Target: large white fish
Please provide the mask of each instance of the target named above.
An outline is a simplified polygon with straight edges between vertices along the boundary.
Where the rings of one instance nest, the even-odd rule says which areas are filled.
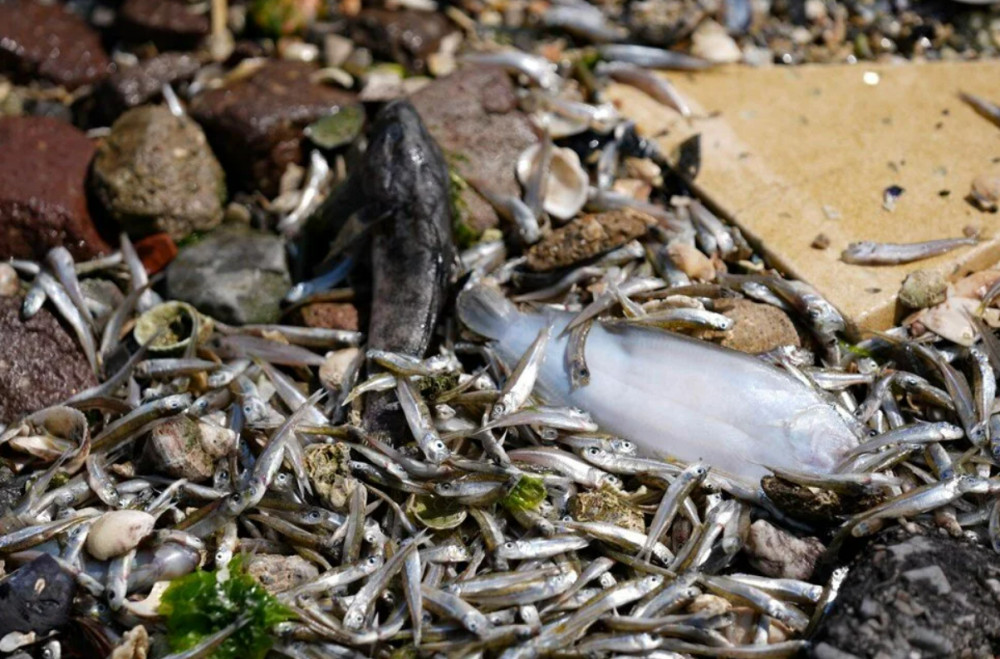
[[[754,486],[769,472],[766,466],[815,473],[830,473],[843,455],[859,443],[839,414],[813,391],[784,372],[752,356],[676,334],[637,327],[595,323],[584,346],[591,383],[571,391],[566,355],[567,337],[560,334],[574,314],[552,310],[522,313],[497,290],[483,284],[463,292],[458,301],[459,318],[472,330],[495,341],[498,356],[511,368],[550,321],[553,328],[535,390],[549,405],[576,406],[588,412],[602,430],[632,440],[650,457],[672,456],[690,462],[702,459],[715,469]]]

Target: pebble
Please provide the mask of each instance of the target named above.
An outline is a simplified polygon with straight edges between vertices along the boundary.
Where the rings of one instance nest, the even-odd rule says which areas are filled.
[[[280,301],[291,285],[285,257],[284,243],[279,237],[240,226],[224,225],[199,242],[184,248],[167,268],[167,292],[169,297],[190,303],[204,313],[227,323],[243,324],[276,322],[280,315]]]
[[[674,241],[667,248],[668,254],[674,265],[688,276],[694,279],[705,281],[713,281],[716,275],[715,267],[706,255],[692,245],[679,241]]]
[[[252,75],[221,88],[204,92],[193,99],[190,108],[191,115],[203,126],[215,152],[225,167],[231,183],[237,188],[251,191],[259,188],[263,194],[273,198],[278,192],[281,177],[289,163],[304,163],[303,130],[320,118],[357,103],[352,93],[312,82],[310,76],[318,69],[309,63],[289,61],[270,61]]]
[[[919,586],[933,591],[940,595],[945,595],[951,592],[951,585],[940,566],[933,565],[923,567],[906,571],[901,574],[902,578],[914,585]]]
[[[359,327],[358,311],[354,305],[350,303],[319,302],[304,306],[298,312],[301,318],[302,324],[308,327],[357,331]]]
[[[757,520],[751,525],[746,545],[746,551],[750,563],[766,576],[807,580],[811,577],[818,559],[826,549],[818,539],[810,537],[800,539],[764,520]]]
[[[255,554],[247,562],[246,569],[248,573],[259,581],[271,594],[277,594],[289,590],[318,577],[319,572],[316,566],[297,555],[286,556],[277,554]]]
[[[741,299],[721,301],[716,310],[735,321],[733,327],[726,332],[708,331],[698,334],[699,338],[711,340],[719,340],[720,345],[747,353],[756,354],[769,351],[781,346],[791,345],[797,347],[801,347],[801,340],[794,324],[785,312],[771,305]]]
[[[140,62],[134,66],[121,68],[106,79],[97,92],[97,98],[106,119],[112,121],[128,109],[151,102],[160,97],[163,84],[174,84],[192,78],[202,65],[199,59],[191,53],[166,52]]]
[[[441,147],[449,166],[462,179],[488,185],[491,192],[502,195],[522,195],[512,164],[526,148],[538,140],[527,117],[518,107],[513,85],[507,73],[499,67],[467,66],[446,77],[436,80],[411,96],[411,100],[428,131]],[[498,225],[499,219],[491,205],[470,186],[464,186],[459,191],[456,205],[463,221],[477,234]]]
[[[998,205],[998,200],[1000,200],[1000,176],[984,174],[976,177],[971,184],[971,188],[968,199],[972,203],[981,210],[989,212],[996,212]]]
[[[224,172],[214,156],[200,127],[188,117],[175,117],[165,106],[143,106],[126,111],[113,125],[111,133],[101,144],[93,161],[92,180],[96,194],[108,212],[130,236],[142,236],[165,231],[176,242],[193,233],[210,231],[221,222],[226,193]]]
[[[63,570],[51,556],[44,554],[14,572],[0,584],[0,638],[14,632],[34,632],[39,635],[43,635],[54,629],[62,627],[69,623],[72,604],[77,589],[75,580]]]
[[[407,9],[397,10],[375,9],[363,9],[351,22],[350,35],[356,46],[370,49],[379,59],[402,63],[410,73],[425,73],[427,69],[427,60],[430,55],[437,52],[443,38],[455,30],[452,24],[443,13]]]
[[[153,529],[157,518],[144,511],[123,509],[104,513],[94,521],[87,535],[86,546],[88,553],[95,558],[102,561],[124,554],[138,545]]]
[[[203,5],[200,11],[185,0],[124,0],[118,11],[118,23],[121,30],[128,40],[137,43],[151,41],[159,50],[191,50],[210,32],[210,19],[207,5]]]
[[[235,447],[236,437],[234,431],[203,421],[199,421],[183,415],[172,418],[156,426],[150,433],[149,439],[146,443],[143,456],[144,460],[155,464],[156,468],[176,478],[185,478],[192,482],[204,482],[213,476],[215,460],[232,452]]]
[[[704,593],[699,595],[688,605],[687,610],[691,613],[704,613],[707,615],[721,615],[732,611],[733,607],[731,603],[722,597],[708,593]]]
[[[722,26],[711,20],[706,20],[701,23],[692,35],[691,54],[718,63],[736,63],[742,59],[742,54],[738,45],[726,32]]]
[[[153,275],[164,269],[178,254],[178,249],[170,234],[161,232],[147,236],[134,241],[134,247],[148,274]]]
[[[0,158],[0,234],[5,238],[0,243],[0,259],[23,258],[42,261],[50,248],[61,245],[67,248],[77,260],[86,260],[112,250],[99,234],[89,214],[85,183],[95,147],[82,131],[64,122],[44,117],[0,117],[0,153],[18,155]]]
[[[584,215],[551,232],[528,250],[526,263],[529,269],[536,271],[546,271],[569,266],[602,254],[645,234],[649,227],[655,224],[655,220],[646,214],[630,209],[623,209]]]
[[[16,295],[20,289],[20,279],[15,269],[7,263],[0,263],[0,297],[10,297]]]
[[[27,321],[22,320],[20,311],[23,297],[0,297],[0,351],[0,424],[10,423],[26,414],[64,400],[81,390],[96,385],[97,381],[75,339],[53,314],[45,307]]]
[[[0,3],[0,70],[22,76],[37,76],[72,90],[82,86],[98,82],[108,74],[111,63],[101,44],[100,36],[85,21],[69,11],[62,4],[37,2],[30,0],[12,0]]]
[[[898,294],[899,302],[912,309],[921,309],[931,307],[944,302],[948,286],[948,282],[944,274],[936,270],[922,269],[909,273],[905,278]]]
[[[816,235],[811,244],[812,248],[820,250],[824,250],[828,248],[831,242],[829,237],[825,233],[821,233]]]

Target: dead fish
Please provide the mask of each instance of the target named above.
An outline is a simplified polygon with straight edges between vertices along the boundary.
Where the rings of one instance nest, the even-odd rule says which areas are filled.
[[[568,338],[558,335],[571,315],[554,311],[542,314],[521,313],[496,289],[480,285],[463,292],[458,301],[459,318],[472,330],[496,341],[497,354],[509,365],[518,360],[546,323],[553,323],[553,337],[547,349],[555,355],[544,360],[539,371],[536,392],[550,404],[574,406],[588,411],[602,429],[631,439],[652,456],[667,454],[692,461],[702,458],[711,466],[756,487],[760,478],[769,473],[765,465],[830,474],[841,457],[857,443],[853,433],[839,415],[810,388],[765,363],[747,355],[676,335],[637,328],[618,328],[595,323],[586,342],[587,362],[591,376],[590,385],[572,390],[563,358]]]
[[[426,351],[444,303],[455,257],[452,239],[452,222],[450,206],[450,180],[442,152],[426,130],[413,106],[405,101],[396,101],[383,108],[376,117],[365,162],[364,190],[370,206],[365,211],[373,216],[388,215],[377,227],[372,243],[373,303],[369,325],[369,348],[422,357]],[[387,431],[391,426],[401,431],[403,422],[400,413],[388,409],[392,401],[392,394],[376,394],[368,397],[364,423],[369,431]]]
[[[949,252],[963,246],[976,245],[980,241],[976,238],[952,238],[913,243],[879,243],[871,241],[853,242],[841,254],[841,261],[855,265],[895,265],[908,263],[929,258]]]
[[[960,92],[959,96],[962,100],[972,107],[976,112],[996,125],[1000,128],[1000,107],[994,103],[978,96],[964,92]]]
[[[710,61],[683,53],[653,47],[630,44],[607,44],[598,47],[598,51],[605,60],[625,62],[647,68],[690,71],[711,68],[716,65]]]

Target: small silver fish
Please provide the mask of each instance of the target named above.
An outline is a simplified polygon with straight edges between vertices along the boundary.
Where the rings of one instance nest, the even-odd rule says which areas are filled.
[[[841,254],[841,261],[855,265],[898,265],[926,259],[952,251],[960,247],[978,244],[979,240],[975,238],[952,238],[913,243],[879,243],[871,241],[853,242]]]

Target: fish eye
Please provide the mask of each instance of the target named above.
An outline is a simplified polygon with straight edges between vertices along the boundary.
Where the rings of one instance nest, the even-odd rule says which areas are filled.
[[[474,633],[478,631],[479,625],[477,621],[473,620],[467,620],[465,625],[468,630]]]
[[[322,516],[320,512],[314,510],[307,513],[307,519],[318,522],[322,520]]]
[[[439,484],[440,489],[446,491],[448,491],[452,489],[452,484],[446,482],[444,483]]]
[[[514,542],[509,541],[504,543],[504,547],[507,549],[514,549],[515,547],[516,546]]]
[[[601,450],[596,447],[588,447],[585,452],[589,455],[595,456],[599,454]]]
[[[370,565],[377,565],[379,559],[375,556],[372,556],[367,559],[367,563]]]
[[[877,430],[873,429],[871,429],[870,431],[869,429],[868,436],[870,437],[874,437],[878,435],[878,434]]]
[[[442,441],[438,441],[437,443],[436,441],[435,447],[439,450],[443,450],[447,447],[445,445]]]

